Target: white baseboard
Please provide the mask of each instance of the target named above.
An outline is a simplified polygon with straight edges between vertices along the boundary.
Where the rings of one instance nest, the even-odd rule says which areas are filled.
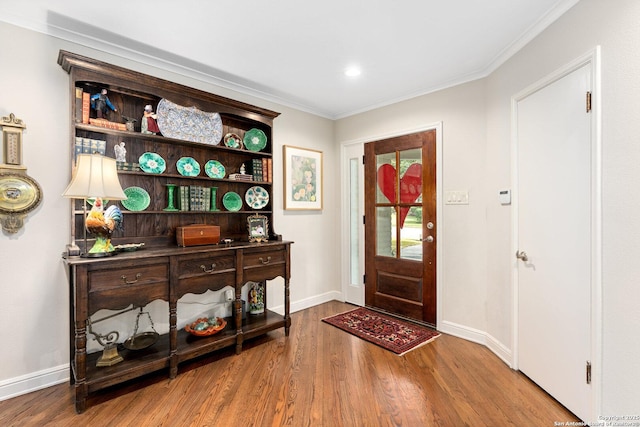
[[[15,397],[69,381],[70,377],[70,369],[68,364],[17,377],[8,379],[0,382],[0,401],[6,400]]]
[[[293,313],[299,311],[334,300],[344,301],[342,298],[342,292],[338,291],[331,291],[326,293],[318,295],[301,300],[291,302],[290,313]],[[273,311],[279,314],[284,314],[284,305],[277,305],[279,306],[269,307],[269,310]]]
[[[438,328],[439,331],[473,342],[486,346],[490,350],[512,369],[512,352],[506,346],[489,334],[483,331],[473,328],[447,321],[442,321]]]

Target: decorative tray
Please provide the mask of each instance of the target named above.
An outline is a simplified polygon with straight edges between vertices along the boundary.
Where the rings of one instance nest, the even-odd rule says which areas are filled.
[[[213,318],[208,318],[199,318],[194,322],[185,326],[185,330],[189,333],[195,336],[209,336],[215,334],[224,329],[227,323],[225,319],[219,317]]]
[[[205,112],[193,107],[189,107],[181,106],[165,99],[161,99],[157,107],[157,117],[158,126],[163,136],[173,138],[189,141],[216,145],[222,140],[223,125],[219,113]]]

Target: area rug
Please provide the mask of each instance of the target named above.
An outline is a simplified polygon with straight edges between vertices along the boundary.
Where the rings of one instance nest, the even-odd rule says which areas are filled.
[[[365,340],[380,346],[397,354],[402,355],[437,338],[440,334],[432,329],[370,310],[362,307],[340,314],[321,319],[325,322]]]

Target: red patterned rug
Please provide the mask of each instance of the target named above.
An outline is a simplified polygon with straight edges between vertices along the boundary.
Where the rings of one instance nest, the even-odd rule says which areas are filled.
[[[361,307],[347,312],[321,319],[323,321],[354,335],[365,340],[378,345],[397,354],[402,355],[438,337],[439,333],[426,327],[402,320]]]

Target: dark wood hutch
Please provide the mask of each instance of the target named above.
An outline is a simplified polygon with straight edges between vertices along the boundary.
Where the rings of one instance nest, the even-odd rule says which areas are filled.
[[[273,229],[272,181],[259,182],[228,179],[228,175],[239,171],[242,165],[249,165],[256,159],[273,159],[272,125],[278,113],[61,50],[57,61],[70,76],[71,164],[75,167],[76,138],[106,141],[105,154],[112,158],[115,145],[125,141],[128,161],[133,163],[145,152],[156,153],[166,161],[166,170],[158,175],[136,170],[119,170],[118,175],[123,188],[135,186],[145,189],[150,197],[149,207],[134,212],[123,208],[123,230],[114,232],[113,244],[145,243],[143,249],[102,258],[86,258],[65,254],[63,258],[68,270],[70,292],[71,380],[75,385],[75,406],[78,413],[84,412],[89,393],[166,368],[171,378],[177,376],[180,363],[229,346],[235,346],[236,353],[241,352],[244,340],[283,327],[287,336],[291,323],[289,310],[290,242],[283,240]],[[168,301],[169,333],[161,335],[156,343],[143,350],[135,351],[119,348],[123,361],[112,366],[96,367],[100,353],[86,353],[88,320],[100,309],[120,310],[143,307],[155,300]],[[184,107],[194,107],[199,111],[220,113],[224,134],[233,133],[241,138],[251,129],[260,129],[267,137],[266,147],[258,151],[229,147],[223,144],[207,144],[140,132],[140,121],[145,105],[157,106],[162,98]],[[195,337],[177,327],[178,300],[188,293],[196,294],[224,289],[228,285],[235,289],[234,313],[222,331],[209,337]],[[284,316],[266,309],[263,314],[242,316],[241,289],[248,281],[265,283],[277,277],[284,278]],[[77,89],[93,94],[107,88],[109,99],[118,109],[109,119],[123,123],[125,119],[137,119],[127,130],[112,129],[83,122],[76,99]],[[167,185],[217,187],[217,211],[165,211],[168,200]],[[219,225],[222,239],[231,239],[232,243],[178,248],[176,242],[176,227],[190,224]],[[230,191],[242,196],[254,185],[260,185],[270,194],[268,205],[254,210],[243,200],[240,210],[229,211],[222,206],[221,196]],[[227,174],[224,178],[211,178],[203,173],[196,176],[185,176],[176,169],[176,161],[187,155],[203,165],[210,160],[217,160],[225,166]],[[267,217],[269,241],[260,243],[250,243],[246,220],[255,213]],[[72,229],[75,240],[84,252],[84,200],[75,200],[71,213]]]

